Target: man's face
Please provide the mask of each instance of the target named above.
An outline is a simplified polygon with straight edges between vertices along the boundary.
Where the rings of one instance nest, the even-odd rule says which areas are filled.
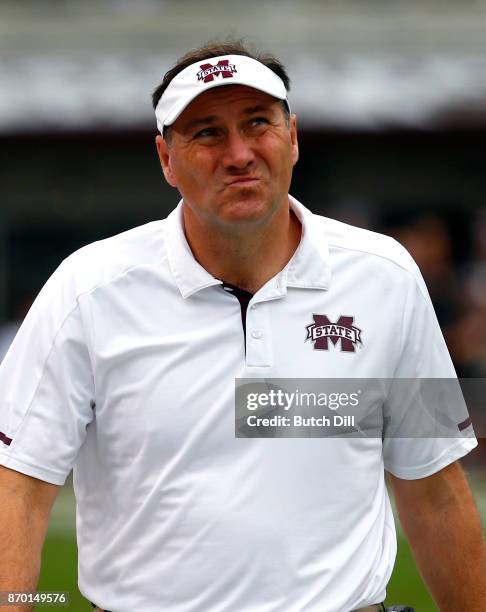
[[[295,115],[287,121],[281,102],[264,93],[249,87],[232,85],[213,88],[196,98],[184,111],[171,128],[169,142],[157,136],[157,147],[165,176],[170,185],[177,187],[184,200],[185,206],[204,223],[235,224],[266,221],[280,206],[286,205],[293,167],[298,157]]]

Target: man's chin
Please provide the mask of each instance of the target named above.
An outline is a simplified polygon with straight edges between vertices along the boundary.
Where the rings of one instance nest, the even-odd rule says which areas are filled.
[[[243,226],[247,224],[256,224],[265,222],[273,213],[273,207],[268,203],[264,202],[260,199],[253,199],[249,198],[226,204],[220,210],[219,218],[222,223],[230,225]]]

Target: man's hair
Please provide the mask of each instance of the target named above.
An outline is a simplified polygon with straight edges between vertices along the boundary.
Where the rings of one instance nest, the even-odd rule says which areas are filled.
[[[270,54],[265,53],[249,47],[241,40],[229,40],[221,41],[211,41],[202,46],[195,49],[191,50],[178,59],[174,66],[167,71],[161,83],[154,91],[152,95],[152,102],[154,111],[160,99],[172,80],[183,70],[194,63],[205,60],[209,58],[227,55],[243,55],[254,59],[263,64],[271,70],[282,80],[287,91],[290,91],[290,79],[284,66],[278,58]],[[287,121],[288,121],[289,113],[286,105],[282,100],[282,103]]]

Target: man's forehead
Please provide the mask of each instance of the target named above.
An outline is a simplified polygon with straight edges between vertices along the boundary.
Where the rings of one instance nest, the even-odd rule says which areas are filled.
[[[269,109],[274,105],[280,105],[279,100],[265,93],[253,88],[242,85],[227,85],[223,87],[216,87],[200,95],[192,101],[182,113],[176,122],[181,124],[189,122],[201,116],[210,116],[217,115],[224,111],[226,114],[230,108],[232,112],[247,113],[255,111]]]

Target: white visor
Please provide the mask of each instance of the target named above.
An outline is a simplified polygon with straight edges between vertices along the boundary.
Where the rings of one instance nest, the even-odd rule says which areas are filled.
[[[170,83],[159,101],[155,110],[158,130],[162,133],[164,127],[172,125],[190,103],[199,95],[212,88],[227,85],[244,85],[254,88],[278,99],[286,101],[288,108],[287,92],[283,81],[270,69],[263,64],[252,58],[240,55],[229,55],[209,58],[190,65],[179,73]]]

